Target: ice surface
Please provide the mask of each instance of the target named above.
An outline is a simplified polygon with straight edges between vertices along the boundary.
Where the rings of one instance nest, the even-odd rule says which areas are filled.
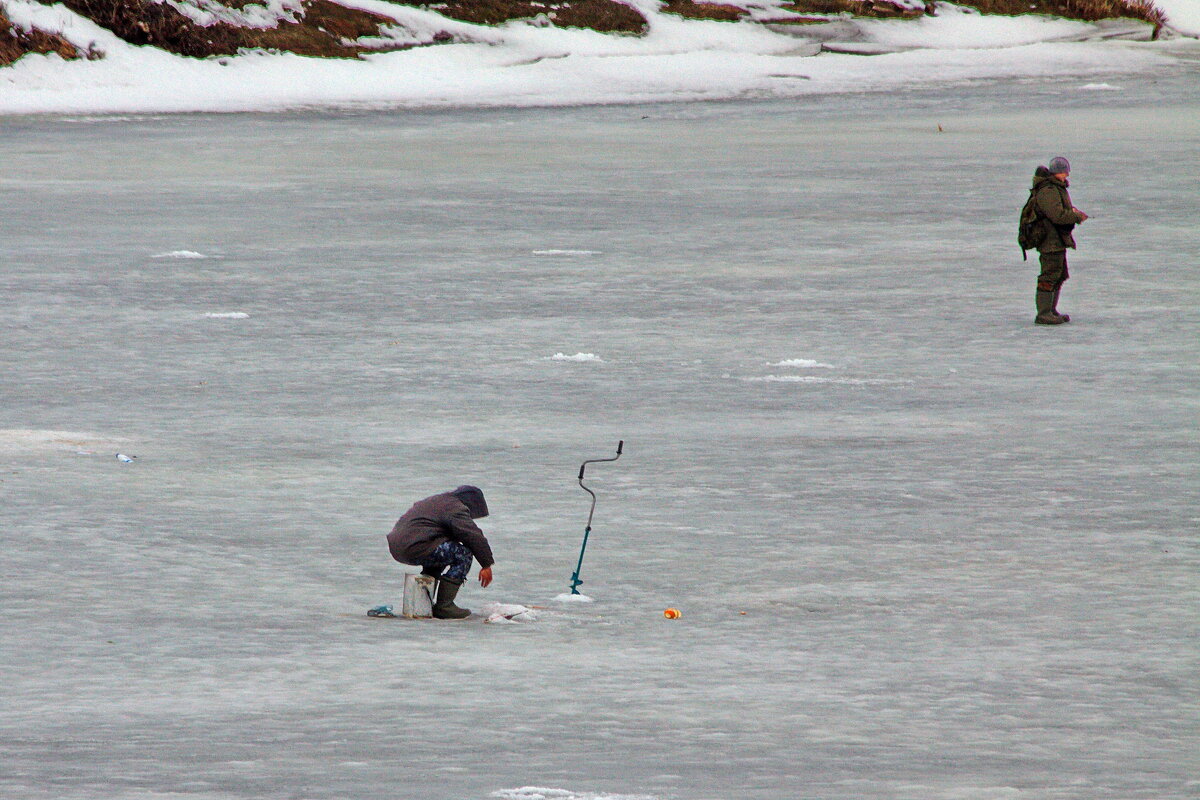
[[[0,429],[0,452],[14,453],[35,453],[49,450],[77,452],[81,448],[107,448],[124,440],[92,433],[73,431],[57,430]]]
[[[1124,92],[1078,92],[1080,81],[968,83],[950,88],[755,103],[394,114],[203,115],[76,124],[48,118],[4,119],[0,267],[0,793],[5,800],[210,800],[407,798],[477,800],[540,786],[582,797],[648,796],[662,800],[1195,800],[1198,736],[1200,304],[1197,239],[1200,121],[1195,64],[1180,73],[1112,78]],[[389,559],[383,535],[413,500],[466,482],[485,488],[492,514],[481,522],[498,556],[492,587],[463,586],[465,608],[504,598],[538,606],[569,589],[591,500],[575,483],[580,461],[609,454],[622,438],[622,460],[587,469],[598,498],[582,576],[593,603],[558,604],[527,626],[367,619],[365,608],[400,601],[403,568]],[[1034,167],[1061,151],[1073,160],[1072,197],[1094,217],[1081,226],[1062,303],[1075,321],[1054,329],[1032,325],[1035,262],[1021,262],[1013,228]],[[866,384],[743,381],[772,373],[890,382]],[[549,364],[543,357],[580,348],[611,359],[605,364]],[[603,252],[583,259],[534,256],[533,250],[560,244]],[[222,258],[163,261],[149,257],[182,246]],[[788,358],[819,359],[834,371],[764,366]],[[204,320],[204,311],[248,310],[246,321]]]

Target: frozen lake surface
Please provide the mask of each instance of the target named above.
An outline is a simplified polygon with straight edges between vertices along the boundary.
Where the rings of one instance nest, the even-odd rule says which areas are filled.
[[[5,119],[0,227],[0,566],[0,796],[14,800],[329,798],[767,800],[786,798],[953,800],[1183,800],[1200,796],[1198,521],[1200,109],[1195,71],[1098,87],[1001,83],[788,102],[402,114]],[[484,487],[494,514],[482,522],[499,559],[492,588],[464,587],[462,601],[550,605],[535,622],[505,625],[368,620],[366,608],[399,601],[403,568],[389,559],[383,536],[411,501],[466,481]],[[1034,167],[1060,151],[1073,159],[1073,199],[1088,212],[1061,305],[1076,321],[1054,329],[1032,325],[1036,261],[1021,263],[1013,229]],[[589,500],[574,482],[582,459],[608,457],[622,438],[626,455],[588,471],[599,498],[583,579],[594,604],[559,604],[577,555]]]

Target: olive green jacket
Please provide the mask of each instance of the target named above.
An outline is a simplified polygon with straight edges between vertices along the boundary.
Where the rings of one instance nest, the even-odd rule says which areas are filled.
[[[1076,245],[1072,232],[1075,225],[1083,221],[1082,217],[1074,208],[1068,192],[1068,181],[1060,180],[1049,174],[1044,167],[1038,167],[1033,180],[1033,189],[1035,193],[1037,209],[1046,232],[1038,249],[1039,253],[1062,252],[1069,248],[1074,249]]]

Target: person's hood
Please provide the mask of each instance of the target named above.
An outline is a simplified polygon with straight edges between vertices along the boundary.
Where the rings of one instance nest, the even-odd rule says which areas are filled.
[[[487,517],[489,512],[482,490],[472,485],[461,485],[450,493],[458,499],[467,507],[472,519]]]
[[[1056,179],[1046,166],[1038,166],[1035,171],[1033,179],[1033,188],[1037,188],[1047,182],[1053,183],[1065,187],[1069,186],[1068,181]]]

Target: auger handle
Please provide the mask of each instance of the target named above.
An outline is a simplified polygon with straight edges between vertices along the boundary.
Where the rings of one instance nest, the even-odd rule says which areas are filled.
[[[623,447],[623,440],[620,440],[617,448],[616,455],[610,458],[594,459],[584,461],[581,465],[578,480],[582,481],[585,473],[586,464],[616,461],[622,455]]]

